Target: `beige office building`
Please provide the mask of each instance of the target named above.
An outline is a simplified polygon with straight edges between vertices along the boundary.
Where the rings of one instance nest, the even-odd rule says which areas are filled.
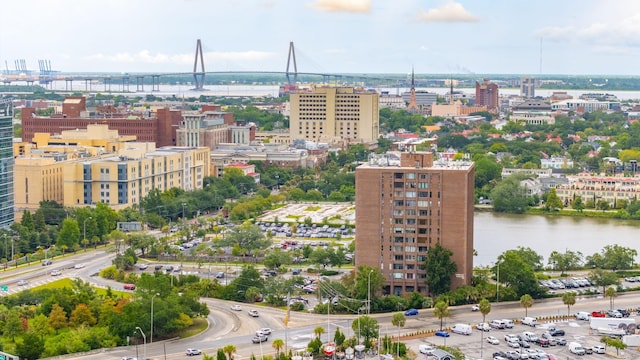
[[[340,143],[377,143],[379,133],[379,96],[376,92],[358,91],[351,87],[320,87],[309,91],[301,90],[290,94],[291,111],[290,118],[290,131],[292,140],[303,139],[317,142]]]
[[[429,250],[437,243],[453,252],[452,260],[457,264],[457,272],[452,278],[452,288],[470,284],[472,278],[473,256],[474,167],[472,161],[454,161],[443,159],[433,160],[433,154],[425,152],[374,154],[367,163],[356,168],[356,243],[355,266],[366,265],[380,269],[386,279],[385,292],[392,294],[416,292],[427,293],[425,262]]]
[[[108,129],[107,125],[90,125],[87,129],[64,131],[61,135],[35,134],[36,147],[23,147],[24,154],[15,158],[14,180],[16,196],[16,212],[20,213],[26,210],[38,210],[40,201],[52,200],[67,206],[89,206],[101,202],[106,203],[117,210],[136,204],[153,189],[164,191],[174,187],[186,190],[202,189],[204,177],[211,175],[210,156],[210,149],[203,147],[168,147],[156,148],[154,143],[130,142],[136,138],[129,136],[118,136],[117,131]]]

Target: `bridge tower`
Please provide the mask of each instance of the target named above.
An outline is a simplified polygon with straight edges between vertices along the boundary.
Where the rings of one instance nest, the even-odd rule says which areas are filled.
[[[286,71],[287,82],[290,86],[292,83],[290,77],[290,69],[291,59],[293,59],[293,73],[294,77],[293,80],[293,84],[296,84],[298,81],[298,75],[296,59],[295,54],[294,42],[292,41],[290,42]]]
[[[205,75],[205,71],[201,41],[199,38],[197,41],[195,57],[193,71],[194,82],[195,86],[194,90],[204,90]],[[198,73],[198,58],[200,61],[200,70]]]

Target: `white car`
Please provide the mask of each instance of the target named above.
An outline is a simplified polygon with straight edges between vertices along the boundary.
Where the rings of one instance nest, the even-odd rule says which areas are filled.
[[[192,348],[187,348],[189,349],[186,349],[185,353],[187,356],[200,355],[202,354],[201,350]]]
[[[516,335],[512,334],[505,334],[504,339],[505,341],[510,342],[516,342],[518,341],[518,337]]]
[[[605,347],[601,345],[595,345],[591,347],[593,348],[592,349],[593,353],[600,354],[604,354],[605,352]]]
[[[500,342],[496,337],[492,336],[488,336],[487,338],[487,342],[493,345],[499,345]]]
[[[85,267],[85,264],[83,263],[79,263],[75,265],[74,268],[77,269],[81,269]]]
[[[259,317],[259,314],[257,310],[249,310],[248,313],[250,316],[255,317]]]
[[[490,331],[491,329],[490,325],[489,324],[485,322],[486,323],[479,323],[476,325],[476,329],[478,330],[485,331]]]
[[[518,342],[516,341],[507,341],[507,345],[510,347],[515,348],[519,348],[520,346]]]
[[[241,306],[236,304],[236,305],[231,306],[231,310],[238,311],[242,311],[242,307]]]
[[[19,280],[17,283],[18,286],[23,286],[28,285],[28,281],[26,280]]]
[[[479,304],[474,304],[471,308],[471,310],[475,312],[475,311],[479,311]]]
[[[62,274],[62,271],[60,270],[52,270],[51,272],[51,276],[58,276]]]
[[[265,335],[270,335],[272,331],[272,329],[270,328],[264,327],[266,328],[260,328],[262,329],[258,330],[259,332]]]

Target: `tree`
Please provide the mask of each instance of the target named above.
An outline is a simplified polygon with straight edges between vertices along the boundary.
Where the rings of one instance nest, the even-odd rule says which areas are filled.
[[[576,304],[576,293],[574,292],[565,292],[562,297],[563,305],[564,303],[567,307],[567,312],[568,310],[567,316],[570,316],[570,307]]]
[[[231,247],[237,244],[242,249],[247,252],[249,252],[254,249],[264,249],[271,245],[271,241],[265,238],[263,231],[257,226],[249,223],[247,223],[234,227],[226,233],[224,238],[218,241],[218,245],[225,247]]]
[[[439,301],[435,304],[434,309],[434,314],[440,321],[440,330],[444,329],[443,328],[443,320],[444,318],[448,318],[450,315],[449,305],[444,301]]]
[[[340,331],[339,327],[337,327],[335,332],[334,335],[334,342],[336,345],[337,346],[342,346],[346,338],[345,334]]]
[[[67,326],[67,321],[66,314],[63,308],[58,305],[59,304],[54,304],[52,307],[48,317],[48,322],[50,327],[57,331]]]
[[[605,296],[609,298],[610,304],[610,309],[613,309],[614,305],[614,299],[616,296],[617,295],[615,287],[608,287],[605,292]]]
[[[236,351],[236,347],[234,345],[230,344],[223,347],[223,349],[224,353],[227,355],[227,359],[229,360],[233,360],[233,355]]]
[[[616,353],[617,357],[619,355],[619,351],[622,350],[626,349],[627,345],[620,339],[618,338],[614,338],[607,336],[602,336],[601,341],[608,347],[612,347],[616,349]]]
[[[544,207],[546,211],[556,211],[563,208],[564,207],[562,202],[558,196],[555,188],[552,188],[546,196],[546,200],[544,204]]]
[[[16,351],[17,355],[22,359],[29,360],[34,360],[39,359],[41,354],[44,352],[45,348],[44,340],[36,334],[31,332],[26,332],[22,338],[22,342],[18,342],[16,345]]]
[[[485,298],[483,298],[479,303],[479,311],[482,313],[483,317],[483,324],[486,320],[486,315],[490,313],[491,311],[491,303]]]
[[[450,291],[451,285],[451,278],[457,270],[457,265],[451,258],[453,254],[451,250],[442,247],[439,242],[436,245],[428,251],[425,262],[425,269],[427,274],[426,281],[430,295],[438,295]]]
[[[406,318],[404,314],[401,312],[399,312],[394,314],[391,321],[394,326],[398,327],[398,345],[400,342],[400,328],[404,327],[406,322]],[[399,345],[397,349],[398,350],[397,357],[399,357]]]
[[[575,251],[567,250],[563,253],[554,250],[549,256],[548,264],[553,266],[553,270],[560,270],[561,274],[565,274],[566,271],[578,268],[582,264],[583,254],[579,251]]]
[[[75,219],[71,218],[67,218],[62,221],[62,225],[60,230],[58,234],[56,245],[60,247],[65,246],[72,249],[75,244],[79,244],[80,238],[80,230],[78,224]]]
[[[217,360],[227,360],[227,358],[225,354],[223,349],[219,348],[218,350],[217,348],[216,359]]]
[[[525,317],[529,316],[528,315],[528,308],[533,306],[534,302],[534,299],[529,294],[525,294],[520,297],[520,305],[525,308]]]
[[[601,269],[595,269],[590,272],[589,278],[593,281],[595,286],[601,286],[603,290],[603,294],[606,290],[606,287],[610,285],[618,284],[619,280],[618,276],[613,272],[606,271]]]
[[[497,269],[499,268],[499,277],[498,282],[510,286],[518,297],[528,293],[533,296],[537,296],[542,293],[542,289],[538,285],[533,267],[531,266],[532,262],[529,262],[522,258],[520,252],[513,250],[507,250],[498,257],[498,262],[493,269],[496,274],[498,273]]]
[[[359,317],[356,321],[352,321],[352,329],[355,333],[359,331],[361,336],[365,338],[364,344],[369,344],[371,339],[376,339],[379,335],[379,325],[376,319],[365,315]]]
[[[584,211],[585,205],[581,196],[576,196],[572,202],[571,203],[572,208],[577,211],[580,212]]]
[[[276,359],[279,358],[280,352],[284,346],[284,341],[281,339],[274,339],[272,343],[272,347],[275,349],[276,353],[275,357]]]
[[[493,209],[498,212],[519,213],[523,213],[527,210],[529,201],[526,196],[526,192],[519,182],[523,179],[523,176],[518,174],[513,174],[502,181],[490,192],[490,198],[493,202]]]
[[[320,338],[325,332],[325,331],[324,327],[320,326],[318,326],[314,328],[314,335],[318,338]]]
[[[9,312],[4,324],[3,329],[3,335],[12,339],[13,342],[15,342],[15,337],[19,335],[24,332],[22,321],[18,312],[16,308],[15,310]]]
[[[84,326],[90,327],[96,323],[96,319],[87,305],[82,303],[78,304],[71,314],[69,322],[71,326],[75,327]]]
[[[282,266],[291,264],[293,260],[290,252],[283,251],[279,248],[275,248],[267,253],[263,260],[263,264],[268,268],[276,270]]]

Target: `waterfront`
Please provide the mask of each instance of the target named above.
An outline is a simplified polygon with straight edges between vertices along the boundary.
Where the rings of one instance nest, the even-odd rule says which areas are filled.
[[[531,248],[544,257],[545,266],[549,255],[553,251],[565,252],[565,250],[580,251],[585,257],[601,251],[604,246],[614,244],[637,249],[640,226],[640,221],[610,219],[606,218],[576,217],[552,215],[526,215],[504,214],[487,211],[476,211],[474,218],[474,247],[477,251],[478,255],[474,257],[474,266],[482,266],[491,265],[502,252],[521,246]]]

